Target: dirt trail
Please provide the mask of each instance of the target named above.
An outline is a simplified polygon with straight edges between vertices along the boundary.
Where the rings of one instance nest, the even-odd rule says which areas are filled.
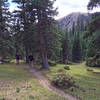
[[[41,85],[45,88],[49,90],[54,91],[58,94],[68,99],[69,100],[78,100],[78,99],[69,94],[66,93],[61,90],[56,88],[50,84],[49,80],[42,74],[42,72],[36,69],[32,68],[29,69],[29,70],[32,75],[36,77]]]

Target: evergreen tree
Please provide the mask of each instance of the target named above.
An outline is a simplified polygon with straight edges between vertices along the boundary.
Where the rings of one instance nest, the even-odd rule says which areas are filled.
[[[25,49],[28,53],[28,50],[26,49],[30,48],[30,50],[33,46],[34,45],[30,45],[34,40],[38,42],[37,43],[36,43],[34,48],[39,48],[41,54],[42,62],[43,65],[41,66],[44,68],[49,69],[48,61],[47,56],[47,50],[50,49],[53,42],[51,41],[54,41],[54,36],[57,36],[56,32],[54,32],[55,27],[54,29],[55,24],[54,26],[55,21],[53,17],[55,14],[56,16],[56,10],[53,9],[53,3],[55,2],[48,0],[34,0],[34,1],[32,0],[28,1],[24,0],[20,1],[21,0],[13,0],[13,2],[17,3],[19,8],[20,8],[20,10],[16,12],[18,13],[17,16],[19,13],[19,19],[21,19],[20,22],[22,24],[23,28],[20,28],[23,30],[23,34]],[[36,28],[35,33],[34,30],[33,32],[34,28]],[[37,36],[37,38],[34,38],[34,36]],[[31,37],[28,39],[26,38]],[[32,20],[33,18],[33,22]],[[30,42],[29,40],[30,38]],[[38,46],[37,44],[38,43]]]
[[[99,7],[100,5],[100,0],[90,0],[90,3],[89,1],[87,8],[89,9],[87,10],[91,10],[95,7]]]
[[[75,22],[73,22],[72,29],[72,37],[74,34],[76,29],[75,28]]]
[[[87,40],[86,47],[87,47],[86,50],[87,48],[86,55],[86,64],[93,67],[100,66],[100,42],[99,37],[100,39],[100,33],[99,35],[100,31],[100,12],[98,12],[93,14],[92,15],[92,21],[89,23],[88,24],[85,32],[84,33],[84,38],[86,42]],[[89,11],[90,10],[91,10],[95,7],[99,7],[100,5],[100,1],[98,0],[90,0],[90,2],[89,2],[87,7]]]
[[[4,58],[9,55],[10,49],[11,49],[11,45],[10,42],[11,44],[10,39],[11,39],[10,34],[10,27],[9,23],[10,19],[10,13],[8,9],[9,3],[8,5],[8,0],[0,0],[0,55],[3,59]]]
[[[69,50],[69,44],[68,35],[68,31],[66,29],[65,33],[62,38],[62,63],[64,64],[68,63]]]
[[[26,62],[28,62],[28,53],[32,52],[34,50],[31,48],[35,48],[34,44],[35,45],[37,45],[36,40],[37,37],[35,35],[37,30],[34,29],[36,29],[35,16],[37,16],[33,13],[35,13],[34,8],[34,3],[36,2],[32,2],[32,0],[29,1],[25,0],[20,1],[22,0],[13,0],[13,3],[17,3],[18,4],[18,8],[21,10],[15,10],[13,14],[15,19],[16,24],[14,25],[16,30],[17,27],[17,31],[15,32],[17,32],[15,37],[18,38],[16,37],[17,35],[20,39],[18,43],[18,40],[16,40],[16,44],[17,42],[19,47],[18,49],[20,49],[20,45],[22,45],[23,43],[25,50]],[[35,42],[34,40],[35,38]]]
[[[39,30],[38,28],[39,31],[38,34],[39,32],[40,44],[40,49],[42,57],[42,63],[43,63],[42,67],[48,69],[49,69],[48,61],[47,56],[47,51],[46,46],[47,48],[48,36],[49,38],[53,36],[51,31],[51,33],[50,33],[52,25],[53,22],[54,24],[54,20],[53,17],[56,13],[56,10],[53,10],[53,1],[47,0],[41,0],[43,1],[39,0],[36,2],[38,3],[37,7],[37,11],[38,25]]]
[[[8,6],[8,0],[3,1],[5,0],[0,0],[0,35],[3,36],[5,36],[3,35],[7,32],[8,28],[8,22],[7,24],[8,20],[9,14],[8,8],[9,4]]]
[[[74,36],[74,38],[72,50],[72,61],[75,62],[79,62],[81,59],[81,51],[80,40],[80,36],[78,31]]]

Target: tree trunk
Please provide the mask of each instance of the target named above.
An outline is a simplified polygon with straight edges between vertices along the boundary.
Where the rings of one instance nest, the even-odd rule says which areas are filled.
[[[43,50],[42,51],[42,68],[47,69],[49,69],[49,66],[47,57],[47,53]]]
[[[42,68],[47,69],[49,69],[48,58],[47,57],[47,53],[45,45],[45,41],[41,33],[40,38],[41,50],[42,62]]]
[[[65,64],[67,63],[68,58],[66,45],[67,45],[65,41],[63,41],[62,44],[62,63]]]
[[[25,48],[25,53],[26,59],[26,63],[29,63],[28,56],[28,51],[26,46]]]

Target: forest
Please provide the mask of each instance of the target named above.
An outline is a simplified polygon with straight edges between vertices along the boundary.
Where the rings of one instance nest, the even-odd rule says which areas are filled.
[[[56,1],[54,0],[12,0],[12,4],[16,5],[18,8],[11,12],[9,9],[10,5],[8,0],[0,0],[0,100],[100,100],[100,95],[99,97],[100,89],[100,12],[88,13],[88,17],[84,18],[84,16],[78,17],[76,21],[73,21],[70,28],[62,25],[67,21],[65,20],[63,21],[64,23],[61,23],[61,19],[56,20],[55,18],[58,14],[57,8],[53,6]],[[90,0],[87,6],[87,11],[91,11],[95,8],[100,8],[100,0]],[[20,57],[17,59],[18,55]],[[42,83],[44,82],[44,86]],[[45,82],[47,82],[47,86],[46,84]],[[32,61],[31,59],[32,56]]]

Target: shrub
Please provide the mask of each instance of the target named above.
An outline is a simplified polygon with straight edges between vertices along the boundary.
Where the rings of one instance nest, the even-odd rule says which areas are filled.
[[[30,95],[29,98],[29,100],[34,100],[34,96]]]
[[[65,70],[62,68],[58,69],[59,74],[60,73],[63,72],[64,74]]]
[[[75,82],[73,78],[68,75],[64,73],[59,73],[55,75],[52,80],[52,84],[57,87],[60,88],[65,89],[75,86]]]
[[[7,100],[4,98],[0,98],[0,100]]]
[[[87,59],[86,64],[91,67],[100,67],[100,52],[99,52],[93,57],[91,57]]]
[[[86,63],[88,66],[93,67],[100,67],[100,58],[95,59],[95,57],[91,57],[90,59],[89,57]]]
[[[73,62],[69,61],[67,61],[67,64],[72,65]]]
[[[91,57],[92,58],[88,58],[86,64],[89,66],[93,67],[95,64],[94,62],[96,62],[92,60],[94,59]]]
[[[72,87],[68,90],[72,92],[73,92],[75,88],[76,87]]]
[[[52,66],[56,66],[57,65],[55,61],[48,60],[49,65]]]
[[[88,67],[87,71],[93,72],[93,69],[89,69]]]
[[[70,70],[70,67],[68,66],[64,66],[65,71],[66,70]]]
[[[16,92],[19,93],[20,92],[20,88],[16,88]]]

